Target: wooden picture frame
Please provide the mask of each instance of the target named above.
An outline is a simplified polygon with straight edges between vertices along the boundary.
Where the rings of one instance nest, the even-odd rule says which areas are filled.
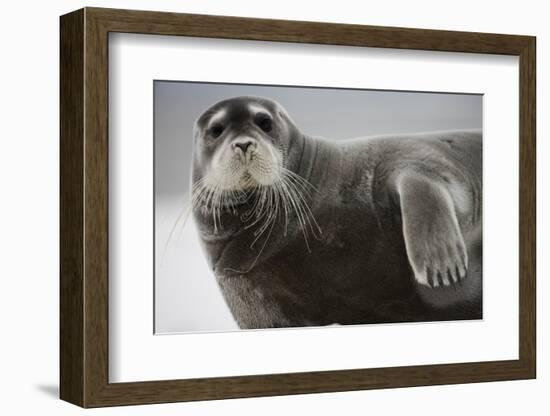
[[[83,407],[92,407],[327,392],[536,378],[535,276],[536,228],[535,159],[536,100],[535,79],[535,37],[525,36],[413,29],[245,18],[92,8],[86,8],[61,16],[60,57],[61,74],[60,109],[61,159],[60,326],[60,395],[62,399]],[[520,188],[519,351],[518,360],[348,370],[124,383],[109,383],[108,370],[108,36],[110,32],[305,43],[492,54],[519,56]]]

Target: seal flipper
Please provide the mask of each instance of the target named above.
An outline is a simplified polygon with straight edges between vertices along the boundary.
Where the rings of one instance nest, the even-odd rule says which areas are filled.
[[[458,222],[453,201],[449,192],[443,185],[434,180],[417,173],[409,173],[401,175],[397,182],[402,218],[404,239],[408,258],[413,270],[416,281],[420,284],[431,287],[446,286],[457,283],[466,277],[468,262],[466,247]]]

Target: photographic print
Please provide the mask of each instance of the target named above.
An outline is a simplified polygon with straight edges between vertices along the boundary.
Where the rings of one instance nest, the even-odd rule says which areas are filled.
[[[155,235],[154,316],[156,334],[393,323],[482,319],[482,95],[473,94],[210,83],[159,80],[154,82],[154,187]]]
[[[60,17],[60,352],[59,398],[84,408],[530,379],[536,376],[536,37],[530,36],[172,13],[86,7]]]

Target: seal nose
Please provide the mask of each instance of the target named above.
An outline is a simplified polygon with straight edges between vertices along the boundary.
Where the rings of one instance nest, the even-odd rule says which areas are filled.
[[[232,145],[234,150],[235,150],[238,148],[245,154],[246,154],[249,147],[250,147],[254,144],[253,140],[249,139],[245,140],[243,140],[234,142]]]

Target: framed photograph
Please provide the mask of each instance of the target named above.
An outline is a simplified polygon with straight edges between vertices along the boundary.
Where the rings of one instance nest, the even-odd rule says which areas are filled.
[[[535,290],[535,37],[91,8],[61,16],[61,213],[60,398],[83,407],[91,407],[524,379],[536,377]]]

